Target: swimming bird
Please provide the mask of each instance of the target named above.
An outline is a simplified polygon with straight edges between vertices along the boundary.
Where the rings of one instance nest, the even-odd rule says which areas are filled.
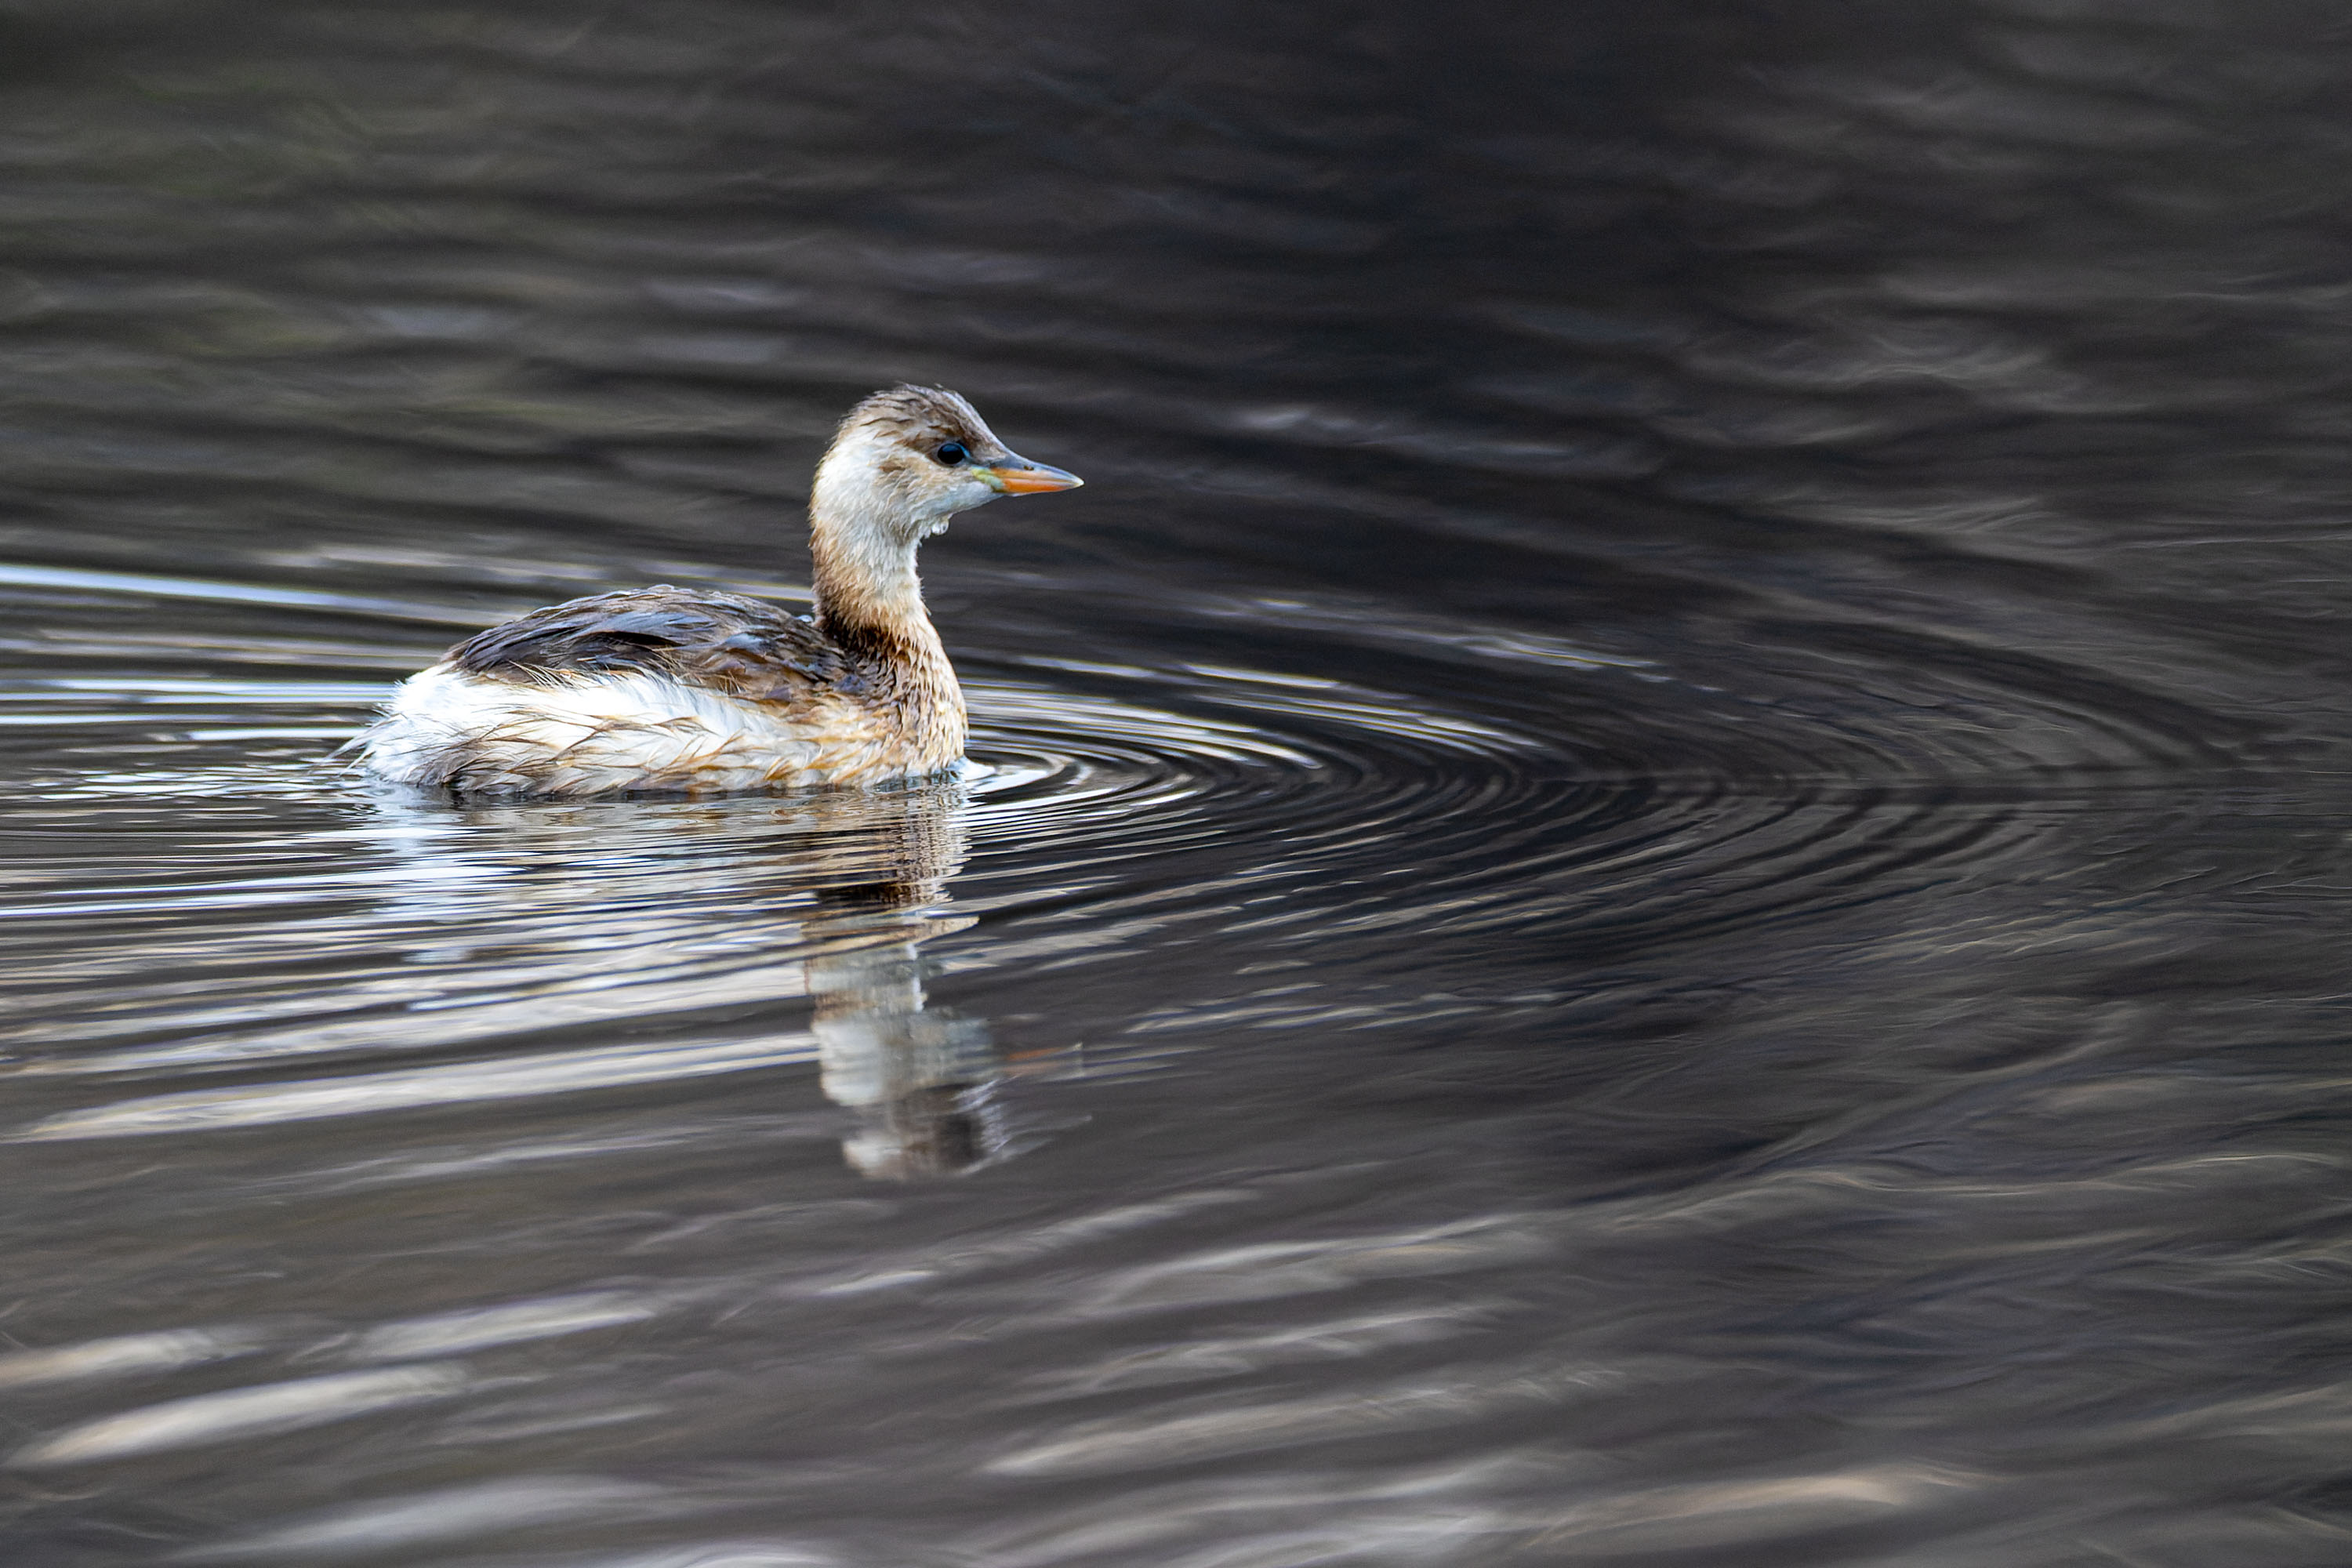
[[[967,714],[959,683],[924,605],[915,563],[919,544],[959,513],[1000,497],[1067,489],[1082,483],[1074,474],[1019,458],[1002,443],[964,397],[944,389],[902,385],[867,396],[845,416],[817,468],[809,506],[814,613],[798,616],[749,596],[660,585],[572,600],[484,630],[403,683],[355,746],[362,767],[388,780],[467,795],[575,796],[638,791],[707,794],[777,786],[879,784],[948,771],[963,758]]]

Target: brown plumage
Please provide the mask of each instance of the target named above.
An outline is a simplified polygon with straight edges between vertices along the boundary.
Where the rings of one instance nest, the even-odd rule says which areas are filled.
[[[1003,446],[964,398],[943,389],[902,386],[867,397],[845,418],[819,467],[809,506],[815,613],[803,618],[741,595],[659,586],[572,600],[484,630],[404,684],[359,744],[364,766],[388,779],[474,794],[575,795],[638,790],[702,793],[778,785],[876,783],[940,772],[961,760],[966,730],[961,690],[921,601],[915,551],[955,513],[1000,496],[1074,488],[1076,476],[1023,459]]]

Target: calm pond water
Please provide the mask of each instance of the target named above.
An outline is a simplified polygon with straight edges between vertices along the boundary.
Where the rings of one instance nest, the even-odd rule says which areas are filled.
[[[0,12],[0,830],[7,847],[0,1057],[0,1558],[26,1568],[314,1564],[481,1568],[1213,1568],[1598,1563],[1748,1568],[2288,1568],[2352,1562],[2352,879],[2346,716],[2352,662],[2352,33],[2337,6],[2196,0],[1133,6],[678,0],[393,6],[21,0]],[[1086,491],[969,515],[924,560],[978,726],[968,779],[877,794],[473,806],[371,786],[323,760],[401,675],[473,628],[539,603],[662,580],[802,598],[803,485],[829,424],[860,394],[903,378],[963,390],[1018,450],[1085,474]]]

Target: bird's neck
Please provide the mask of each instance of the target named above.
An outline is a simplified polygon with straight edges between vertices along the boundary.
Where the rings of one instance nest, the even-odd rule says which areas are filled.
[[[965,731],[965,710],[959,684],[922,600],[913,542],[894,531],[856,519],[847,523],[813,503],[811,542],[815,621],[863,671],[925,766],[943,765],[961,754]]]
[[[813,515],[811,544],[815,618],[824,628],[845,646],[863,641],[936,646],[938,639],[923,603],[913,543],[898,541],[877,530],[841,526],[819,513]]]
[[[877,479],[888,458],[877,437],[866,430],[845,430],[819,463],[809,507],[816,619],[845,646],[860,640],[936,646],[937,640],[923,605],[916,566],[916,544],[925,531],[920,522],[906,514],[904,500]]]

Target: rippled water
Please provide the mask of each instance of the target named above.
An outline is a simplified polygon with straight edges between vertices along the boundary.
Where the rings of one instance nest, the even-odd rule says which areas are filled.
[[[2139,0],[1127,9],[1049,4],[163,7],[30,0],[0,12],[0,830],[7,845],[0,1059],[0,1556],[30,1568],[184,1563],[656,1568],[1632,1563],[1994,1568],[2338,1564],[2352,1555],[2347,727],[2352,421],[2352,31],[2326,6]],[[958,386],[1018,449],[1087,475],[1084,493],[974,513],[925,552],[931,600],[972,699],[975,768],[959,784],[858,795],[467,806],[372,786],[327,759],[400,674],[501,615],[654,580],[803,597],[798,504],[825,429],[856,395],[903,377]]]

